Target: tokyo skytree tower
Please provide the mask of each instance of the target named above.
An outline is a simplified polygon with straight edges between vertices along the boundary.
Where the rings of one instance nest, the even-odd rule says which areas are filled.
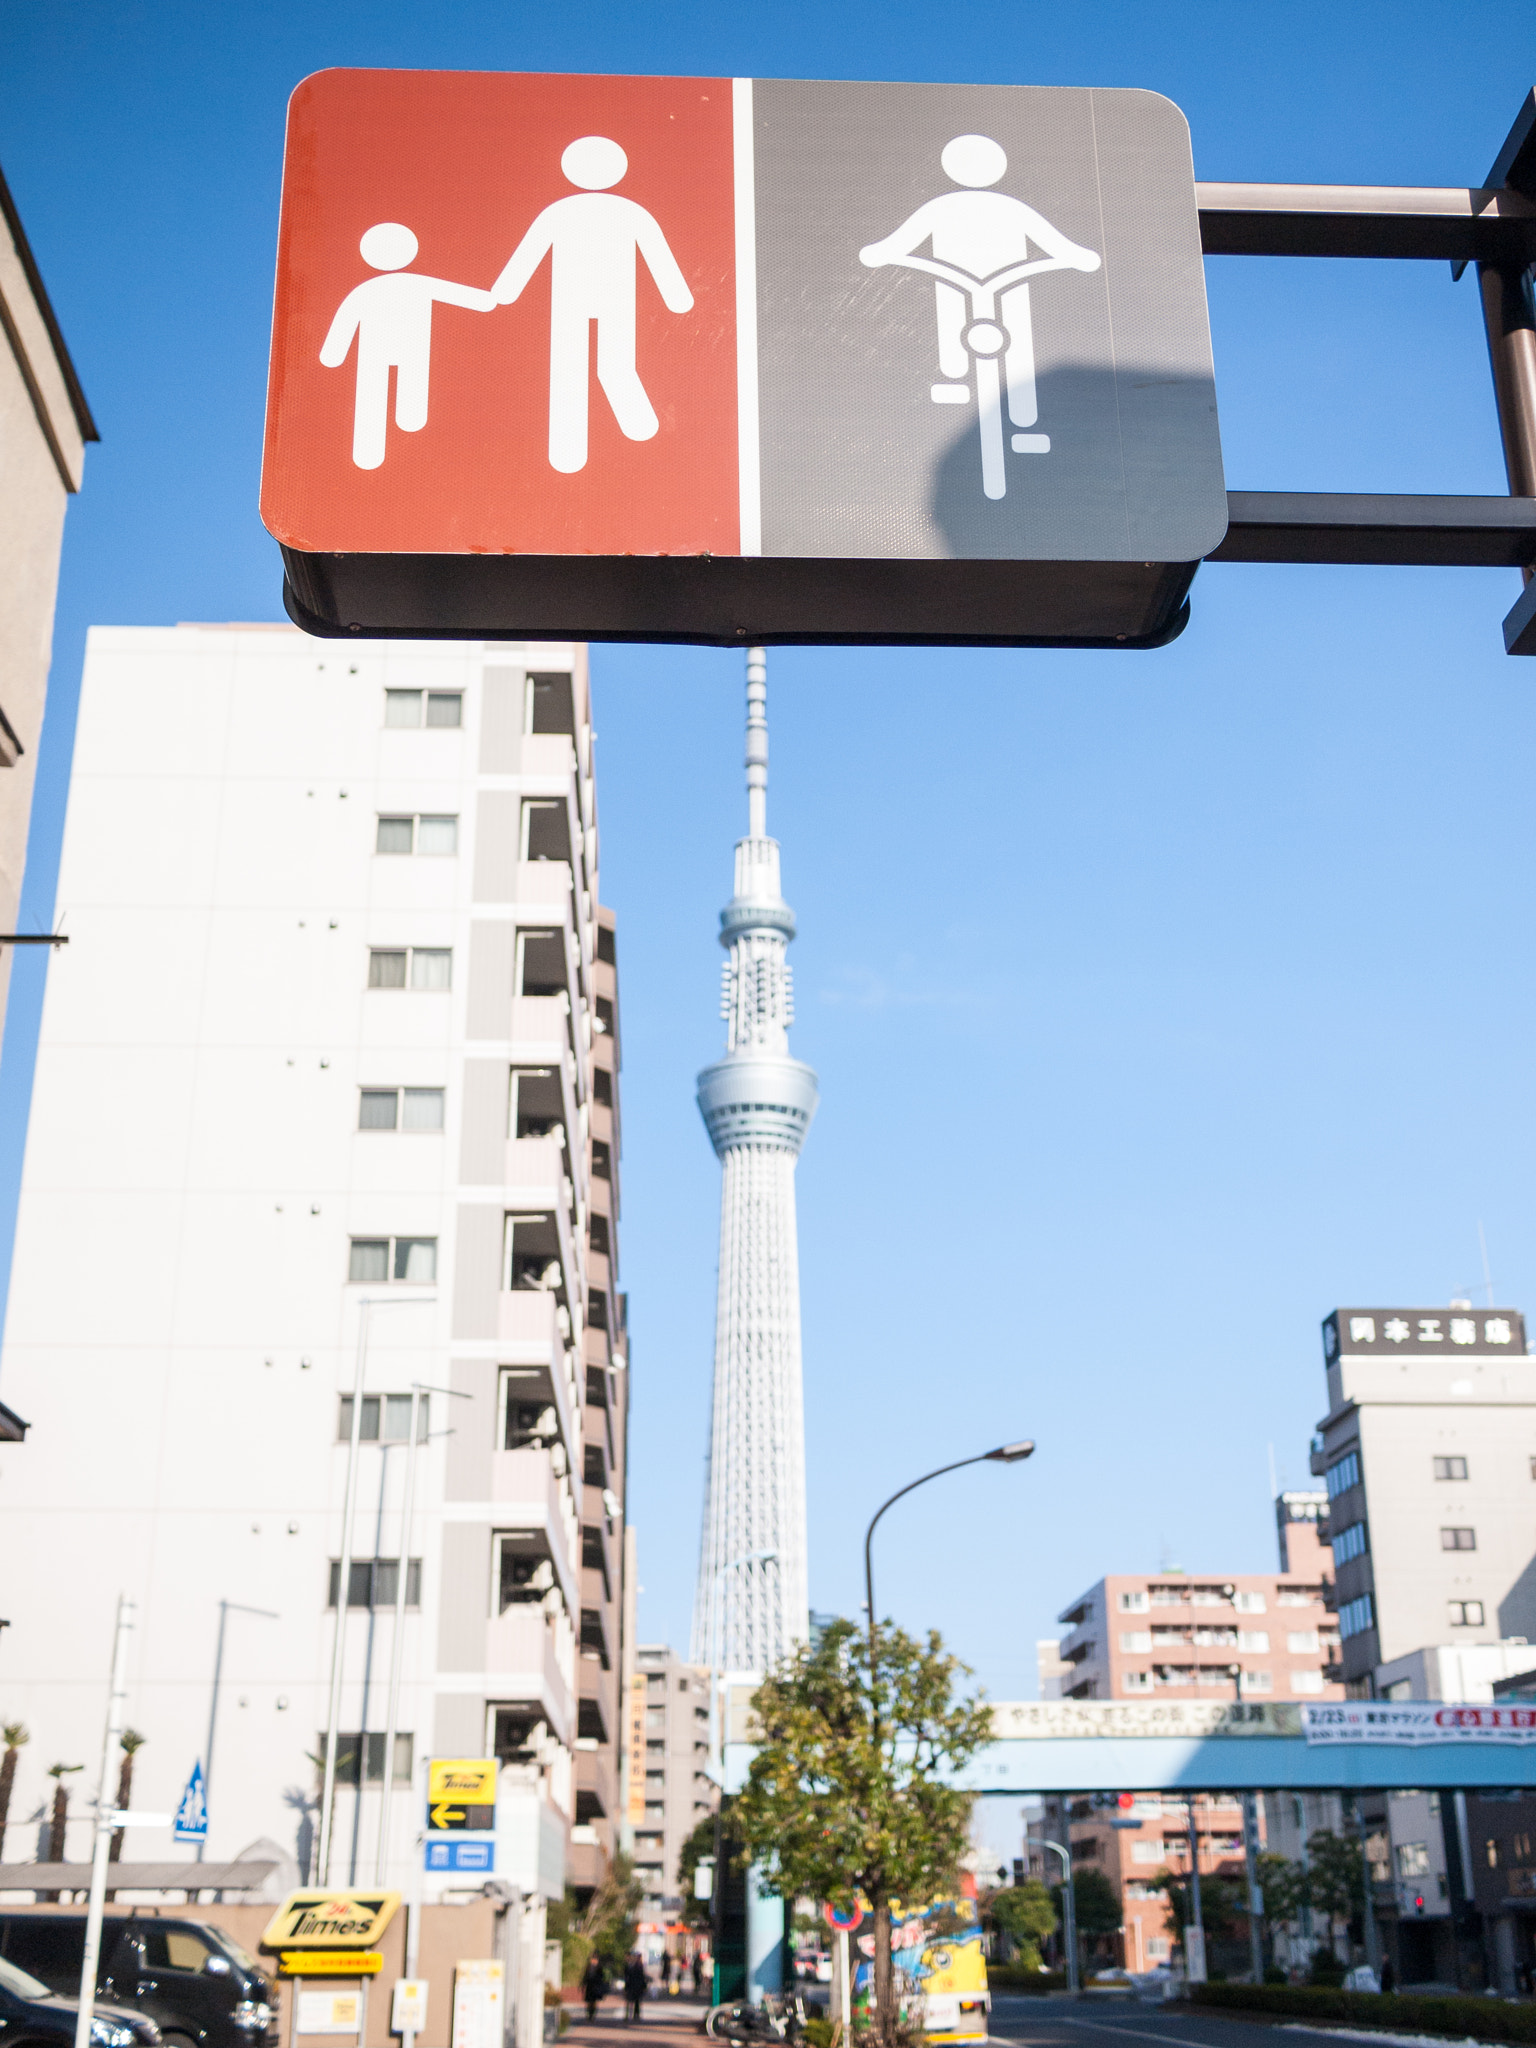
[[[691,1661],[731,1672],[763,1672],[808,1632],[803,1401],[794,1168],[818,1102],[816,1075],[788,1052],[788,1028],[793,1020],[791,972],[784,957],[796,923],[780,891],[779,845],[766,833],[767,745],[765,653],[748,649],[746,750],[749,834],[735,845],[735,894],[721,914],[721,942],[730,955],[722,978],[722,1013],[728,1022],[726,1055],[698,1075],[698,1103],[723,1171],[711,1436]]]

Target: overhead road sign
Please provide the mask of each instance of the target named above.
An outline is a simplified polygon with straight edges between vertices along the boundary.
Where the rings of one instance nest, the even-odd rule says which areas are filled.
[[[263,484],[263,517],[284,550],[292,615],[316,632],[680,640],[1150,644],[1176,633],[1195,564],[1222,539],[1226,510],[1188,127],[1171,101],[1135,90],[335,70],[305,80],[290,102]]]
[[[1536,1744],[1529,1730],[1536,1717],[1531,1709],[1443,1707],[1435,1703],[1342,1702],[1325,1705],[1056,1701],[997,1705],[993,1711],[994,1738],[963,1775],[966,1786],[981,1794],[1142,1790],[1333,1789],[1476,1789],[1536,1786]]]
[[[290,106],[263,484],[263,517],[283,548],[290,616],[328,636],[1160,646],[1181,630],[1197,560],[1521,567],[1528,587],[1503,624],[1507,651],[1536,655],[1536,92],[1528,96],[1486,177],[1464,188],[1194,183],[1182,115],[1156,94],[1085,89],[339,71],[306,80]],[[1223,491],[1200,254],[1434,259],[1477,271],[1510,494],[1485,498]]]

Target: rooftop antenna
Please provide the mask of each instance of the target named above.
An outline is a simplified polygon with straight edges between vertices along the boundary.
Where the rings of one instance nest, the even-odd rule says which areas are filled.
[[[1487,1306],[1491,1308],[1494,1304],[1494,1294],[1483,1223],[1480,1219],[1477,1224],[1487,1302]]]

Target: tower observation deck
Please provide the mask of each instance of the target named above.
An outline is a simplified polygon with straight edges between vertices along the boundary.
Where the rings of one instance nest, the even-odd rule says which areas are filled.
[[[808,1631],[801,1343],[794,1168],[818,1102],[817,1076],[788,1052],[794,1002],[786,949],[796,933],[793,913],[780,892],[780,846],[766,833],[767,747],[765,654],[752,648],[747,657],[746,766],[749,834],[736,844],[734,894],[721,914],[720,940],[729,955],[722,974],[722,1012],[727,1024],[727,1053],[698,1076],[697,1101],[723,1170],[711,1440],[690,1656],[728,1672],[763,1672]]]

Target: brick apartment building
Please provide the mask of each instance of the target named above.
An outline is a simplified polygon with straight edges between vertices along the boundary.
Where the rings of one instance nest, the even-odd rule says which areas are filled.
[[[1105,1577],[1062,1612],[1060,1698],[1083,1700],[1318,1701],[1341,1698],[1337,1620],[1327,1604],[1333,1590],[1325,1492],[1283,1492],[1274,1503],[1281,1570],[1274,1574],[1196,1575],[1180,1571]],[[1075,1800],[1067,1817],[1075,1869],[1097,1868],[1118,1888],[1123,1904],[1123,1965],[1136,1971],[1168,1961],[1172,1945],[1166,1901],[1153,1882],[1161,1870],[1188,1875],[1191,1809],[1185,1797],[1126,1789],[1133,1802],[1122,1810],[1113,1794]],[[1241,1876],[1245,1867],[1241,1807],[1236,1799],[1213,1794],[1193,1800],[1201,1875]]]

